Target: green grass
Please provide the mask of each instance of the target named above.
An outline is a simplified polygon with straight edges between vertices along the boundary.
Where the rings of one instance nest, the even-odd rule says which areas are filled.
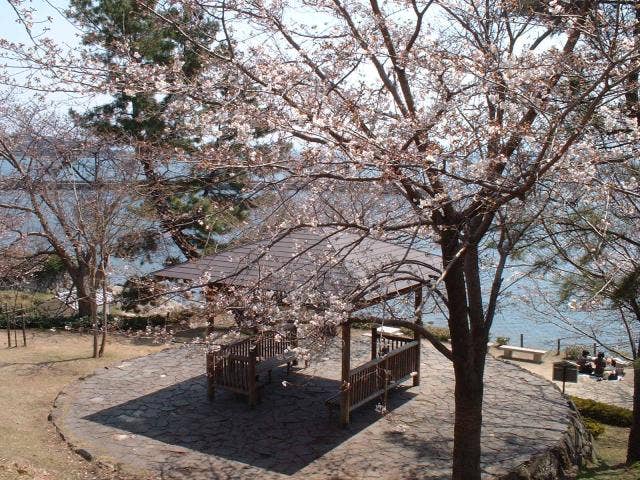
[[[589,468],[580,474],[577,478],[577,480],[636,480],[640,479],[640,463],[637,463],[630,467],[622,465],[616,466],[610,466],[604,463],[594,467]]]
[[[624,463],[626,458],[628,434],[629,436],[629,428],[618,427],[605,425],[603,433],[594,441],[595,450],[598,456],[598,462],[594,465],[590,465],[583,469],[577,478],[579,480],[636,480],[640,479],[640,462],[628,468]]]
[[[12,308],[15,305],[22,305],[27,308],[40,305],[55,299],[54,295],[50,293],[32,292],[28,292],[12,290],[0,290],[0,303],[5,304]]]

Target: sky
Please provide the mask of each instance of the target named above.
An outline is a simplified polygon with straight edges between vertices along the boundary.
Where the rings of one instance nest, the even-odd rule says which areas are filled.
[[[64,17],[63,12],[68,6],[68,0],[32,0],[24,2],[23,6],[34,9],[33,16],[34,25],[31,33],[36,40],[40,38],[48,37],[54,40],[56,44],[70,50],[79,48],[81,43],[80,36],[81,32],[68,20]],[[8,0],[0,0],[0,38],[16,43],[33,44],[23,24],[18,20],[18,16]],[[105,97],[89,99],[85,96],[74,95],[65,93],[54,93],[46,95],[53,108],[61,113],[67,112],[70,107],[80,111],[88,107],[97,105],[105,102]],[[22,91],[18,94],[27,101],[33,96],[33,92],[27,91]],[[4,89],[0,87],[0,93]]]
[[[49,1],[37,0],[33,0],[25,4],[36,10],[34,14],[34,34],[38,35],[42,34],[44,28],[50,28],[46,35],[56,39],[55,40],[72,48],[79,45],[79,38],[76,36],[79,32],[69,21],[64,18],[61,12],[68,7],[68,2],[63,0],[53,0]],[[0,0],[0,16],[2,27],[1,31],[3,37],[11,41],[28,43],[30,41],[23,25],[17,21],[17,17],[16,13],[7,0]],[[46,17],[52,17],[52,21],[48,22]]]

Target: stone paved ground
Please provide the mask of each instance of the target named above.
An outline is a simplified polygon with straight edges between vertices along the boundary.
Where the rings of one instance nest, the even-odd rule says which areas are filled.
[[[621,380],[611,381],[605,380],[599,381],[593,376],[579,374],[578,379],[578,383],[565,383],[565,392],[569,395],[590,399],[609,404],[623,407],[629,409],[633,409],[633,375],[632,366],[626,370],[630,372]],[[556,382],[559,387],[562,388],[562,382]]]
[[[126,362],[71,385],[59,396],[53,413],[54,421],[69,442],[110,463],[119,464],[125,469],[151,471],[156,478],[201,480],[208,479],[353,479],[410,479],[419,478],[442,479],[449,477],[453,434],[453,372],[449,363],[429,345],[424,342],[421,368],[422,382],[420,386],[399,390],[390,395],[390,413],[382,418],[375,410],[375,402],[355,411],[348,429],[339,428],[336,413],[330,418],[323,401],[337,390],[339,374],[339,351],[336,346],[306,369],[299,369],[288,376],[289,387],[282,386],[284,371],[274,372],[274,381],[265,387],[262,402],[252,411],[244,401],[222,391],[211,404],[206,399],[203,353],[194,347],[173,349]],[[486,479],[505,473],[559,443],[569,424],[570,409],[559,391],[547,381],[516,366],[487,357],[482,460]],[[352,366],[365,359],[369,349],[368,340],[357,333],[354,340]]]

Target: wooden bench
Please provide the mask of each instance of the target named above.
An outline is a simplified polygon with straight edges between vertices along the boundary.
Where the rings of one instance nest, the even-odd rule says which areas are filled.
[[[499,348],[503,351],[503,358],[508,359],[514,359],[513,352],[515,352],[533,355],[533,361],[535,362],[542,363],[542,359],[543,355],[548,351],[514,346],[505,345],[501,345]]]
[[[283,336],[273,331],[267,331],[256,336],[239,340],[230,344],[219,346],[218,350],[209,351],[206,358],[208,385],[208,398],[212,400],[218,387],[242,395],[246,395],[250,406],[254,406],[259,398],[259,390],[265,383],[271,383],[271,371],[275,368],[286,365],[288,374],[291,366],[297,362],[297,355],[293,350],[297,345],[297,338],[295,330]],[[260,379],[261,373],[267,373],[266,382]]]

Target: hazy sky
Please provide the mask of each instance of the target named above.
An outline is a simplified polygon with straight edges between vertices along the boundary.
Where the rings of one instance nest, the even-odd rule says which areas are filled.
[[[34,36],[42,34],[54,38],[57,42],[68,45],[72,47],[79,44],[79,40],[75,35],[79,32],[69,21],[65,19],[61,13],[68,6],[68,2],[64,0],[53,0],[49,1],[37,0],[33,0],[25,4],[36,10],[34,14],[34,24],[33,32]],[[2,26],[1,35],[7,39],[16,42],[30,42],[29,38],[23,25],[17,21],[17,15],[7,0],[0,0],[0,17]],[[43,32],[44,27],[50,28],[49,32]],[[48,16],[52,17],[52,22],[47,21]]]

